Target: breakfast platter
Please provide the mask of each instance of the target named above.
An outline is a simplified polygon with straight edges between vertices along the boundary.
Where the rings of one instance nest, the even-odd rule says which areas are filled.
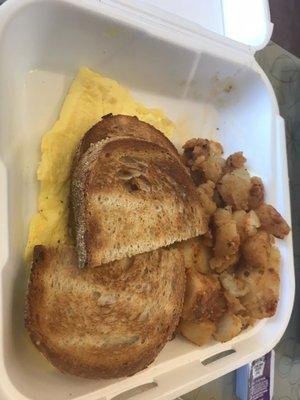
[[[0,111],[1,238],[0,248],[2,277],[1,324],[0,395],[6,399],[42,399],[107,400],[132,397],[136,400],[169,400],[265,354],[278,342],[287,325],[293,304],[294,284],[290,212],[284,126],[272,88],[253,56],[253,48],[220,36],[154,7],[123,1],[104,2],[65,0],[39,2],[11,0],[0,10],[1,94],[6,100]]]

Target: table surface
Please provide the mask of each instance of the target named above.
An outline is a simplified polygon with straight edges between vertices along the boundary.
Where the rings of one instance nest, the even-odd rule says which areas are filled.
[[[300,280],[300,60],[289,53],[271,41],[268,46],[256,54],[256,58],[268,76],[275,91],[280,109],[280,114],[285,118],[289,170],[293,231],[296,286],[296,294],[294,308],[289,325],[282,339],[275,349],[275,369],[274,400],[300,400],[300,314],[299,310],[300,304],[300,288],[297,284]],[[183,400],[226,400],[235,399],[235,373],[233,372],[183,396]]]

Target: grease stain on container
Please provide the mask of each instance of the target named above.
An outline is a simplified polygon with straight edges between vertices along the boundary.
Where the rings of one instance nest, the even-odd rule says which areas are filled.
[[[235,91],[235,83],[233,77],[230,76],[222,78],[217,74],[211,78],[211,83],[212,87],[210,92],[211,96],[218,96],[222,94],[223,93],[231,93],[234,89]]]
[[[215,103],[219,107],[224,107],[229,104],[233,97],[232,95],[237,93],[236,89],[236,83],[233,77],[229,76],[222,78],[217,74],[212,77],[210,81],[211,87],[209,91],[209,99]]]
[[[111,27],[105,30],[105,36],[107,36],[111,38],[117,38],[119,37],[121,33],[120,29],[116,28],[118,27]]]

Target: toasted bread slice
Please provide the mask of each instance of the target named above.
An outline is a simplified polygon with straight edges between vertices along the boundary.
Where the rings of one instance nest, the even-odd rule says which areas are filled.
[[[118,136],[134,137],[156,143],[167,150],[175,156],[179,158],[178,151],[168,138],[161,132],[149,124],[139,120],[137,117],[125,115],[115,115],[109,114],[105,116],[97,123],[85,134],[78,147],[74,159],[74,165],[76,166],[79,160],[86,151],[87,151],[91,144],[101,141],[108,138],[114,138]]]
[[[76,244],[80,267],[88,266],[93,267],[129,256],[155,250],[161,247],[202,234],[207,230],[207,221],[203,210],[200,205],[199,196],[191,178],[179,161],[159,145],[135,138],[118,137],[93,144],[77,164],[72,177],[71,188],[72,205],[75,224]]]
[[[111,378],[131,375],[145,368],[152,362],[168,340],[172,337],[178,323],[182,308],[185,286],[185,275],[183,257],[176,246],[144,254],[96,268],[80,270],[77,266],[76,251],[71,247],[48,248],[41,246],[35,246],[26,303],[25,323],[34,344],[54,366],[64,372],[88,378]]]
[[[169,139],[161,132],[149,124],[139,120],[136,116],[118,115],[109,114],[105,116],[88,131],[87,132],[82,139],[79,144],[73,159],[71,176],[79,161],[85,152],[89,149],[90,145],[109,138],[114,138],[122,136],[133,137],[156,143],[167,150],[181,161],[180,155],[175,147]],[[72,196],[70,196],[70,204],[69,225],[74,236],[74,225],[75,227],[72,202]]]

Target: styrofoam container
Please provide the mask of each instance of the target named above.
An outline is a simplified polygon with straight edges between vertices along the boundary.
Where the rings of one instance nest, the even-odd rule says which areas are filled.
[[[172,399],[257,358],[269,351],[278,341],[286,328],[292,309],[294,293],[294,279],[291,235],[280,243],[282,258],[281,291],[277,314],[273,318],[262,321],[227,343],[213,343],[199,348],[178,335],[176,339],[168,343],[152,365],[145,370],[127,379],[109,380],[86,380],[62,374],[47,363],[31,344],[24,329],[23,310],[27,273],[22,258],[30,217],[35,212],[37,193],[36,170],[40,155],[41,136],[54,122],[70,83],[80,66],[85,65],[114,79],[131,90],[135,97],[146,105],[162,108],[178,127],[174,140],[177,145],[192,136],[213,137],[221,141],[227,154],[239,150],[245,151],[251,172],[262,177],[266,188],[267,198],[290,222],[290,207],[284,126],[273,91],[265,75],[255,61],[253,54],[258,45],[241,44],[204,29],[197,24],[145,3],[134,1],[127,2],[84,0],[10,0],[0,7],[0,247],[1,288],[0,309],[0,398],[15,400],[50,400],[71,399],[84,400],[135,399]],[[234,27],[227,35],[235,38]],[[216,355],[217,360],[203,361]]]

